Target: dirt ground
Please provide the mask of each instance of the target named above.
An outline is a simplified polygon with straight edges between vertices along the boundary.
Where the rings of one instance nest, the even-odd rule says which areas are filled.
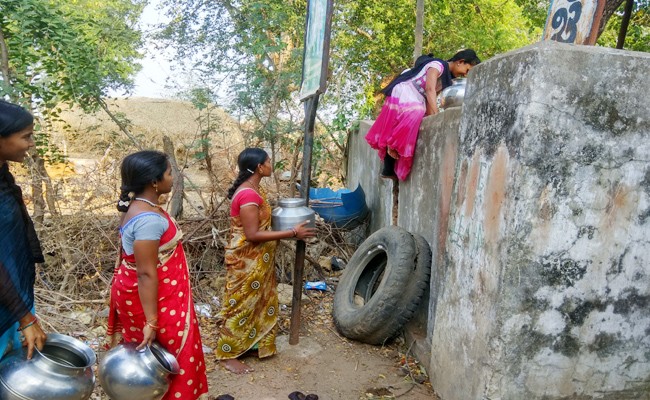
[[[243,360],[256,371],[245,375],[232,374],[221,367],[210,352],[205,354],[211,400],[227,393],[237,400],[285,400],[295,390],[307,394],[317,394],[320,400],[437,399],[423,370],[409,353],[408,347],[399,338],[382,346],[372,346],[348,340],[336,332],[331,315],[333,292],[309,291],[303,305],[300,338],[298,345],[288,345],[291,307],[283,303],[279,313],[278,355],[265,360],[249,357]],[[101,272],[111,268],[115,258],[99,258],[106,252],[97,250],[97,242],[105,243],[104,249],[113,250],[104,238],[114,235],[114,221],[106,221],[107,216],[115,215],[114,205],[121,148],[131,145],[123,138],[115,135],[115,128],[110,120],[101,114],[87,115],[77,110],[67,121],[78,135],[70,138],[62,133],[59,141],[70,153],[70,163],[47,167],[50,174],[58,183],[64,214],[76,216],[82,223],[75,225],[76,238],[83,238],[84,248],[78,239],[71,241],[66,249],[81,260],[79,264],[91,266],[79,277],[85,291],[80,290],[80,297],[86,295],[92,306],[77,307],[74,302],[63,304],[40,283],[38,295],[39,304],[56,304],[48,313],[51,329],[69,333],[91,345],[102,359],[105,329],[98,323],[106,316],[92,307],[105,308],[104,299],[98,298],[97,293],[105,293],[110,283]],[[148,147],[162,148],[162,135],[169,135],[175,143],[177,160],[185,166],[187,199],[185,215],[198,216],[201,221],[214,193],[220,193],[229,185],[235,170],[234,160],[243,140],[238,123],[219,110],[220,130],[213,143],[213,167],[223,181],[221,189],[213,187],[202,162],[195,161],[198,112],[188,103],[146,99],[137,100],[111,102],[113,111],[128,112],[132,132]],[[215,238],[214,227],[222,228],[221,221],[211,214],[212,230],[207,226],[204,233],[188,223],[186,233],[190,233],[184,245],[198,274],[211,275],[223,258],[212,259],[225,236]],[[214,300],[223,282],[217,284],[219,277],[217,273],[193,287],[196,302],[218,309]],[[217,326],[213,316],[201,315],[200,324],[204,345],[212,350],[216,347]],[[333,256],[325,244],[335,236],[330,229],[321,236],[322,247],[314,246],[313,258],[319,261],[320,255],[328,259]],[[283,249],[290,257],[276,257],[280,277],[286,277],[286,269],[294,260],[292,249]],[[337,242],[333,253],[345,259],[347,247]],[[103,400],[107,398],[97,384],[92,400]],[[329,175],[338,177],[339,162]],[[47,279],[59,282],[57,275]],[[57,249],[60,244],[54,243],[50,247]],[[47,265],[57,265],[55,259]]]
[[[296,390],[304,394],[317,394],[319,400],[396,399],[429,400],[438,398],[431,388],[424,371],[412,357],[401,338],[383,346],[373,346],[348,340],[340,335],[334,326],[331,315],[332,292],[310,292],[308,304],[303,304],[299,344],[289,345],[290,308],[283,309],[280,315],[280,330],[277,341],[279,354],[268,359],[261,360],[256,357],[247,357],[242,360],[254,369],[253,373],[239,376],[227,371],[215,362],[212,354],[206,354],[211,399],[220,395],[229,394],[237,400],[272,400],[289,399],[288,395]],[[211,327],[203,325],[204,346],[215,346],[208,333]]]

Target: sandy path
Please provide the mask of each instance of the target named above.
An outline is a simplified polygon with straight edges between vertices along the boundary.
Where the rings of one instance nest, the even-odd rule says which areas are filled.
[[[303,316],[300,342],[296,345],[288,345],[288,322],[289,310],[284,310],[280,317],[283,330],[277,340],[279,353],[270,359],[260,360],[255,357],[248,357],[243,360],[256,370],[248,375],[234,375],[215,363],[211,355],[206,355],[209,370],[210,394],[214,397],[228,393],[237,400],[273,400],[288,399],[291,392],[314,393],[322,400],[390,399],[396,398],[417,400],[437,398],[427,382],[415,384],[407,372],[408,368],[400,368],[405,351],[399,340],[383,347],[372,346],[347,340],[336,332],[331,317],[331,293],[312,297],[312,301],[303,307]],[[421,381],[427,379],[409,357],[412,375]],[[211,338],[205,340],[209,346]]]

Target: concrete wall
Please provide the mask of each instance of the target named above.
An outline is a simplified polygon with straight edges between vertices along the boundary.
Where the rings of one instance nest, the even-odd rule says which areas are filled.
[[[544,42],[489,60],[472,70],[462,112],[453,109],[424,120],[411,177],[399,187],[398,224],[425,237],[435,250],[430,302],[407,328],[413,338],[419,338],[418,355],[427,368],[434,388],[444,399],[650,399],[650,228],[650,104],[649,54]],[[383,219],[372,227],[387,225],[386,209],[371,208]],[[376,181],[378,166],[362,173]],[[387,196],[377,190],[375,196]]]
[[[379,173],[381,169],[381,161],[378,157],[377,152],[368,145],[364,138],[372,122],[370,121],[360,121],[360,129],[356,132],[352,133],[348,141],[347,187],[352,190],[356,189],[357,185],[361,185],[366,195],[366,202],[372,213],[369,225],[369,231],[374,232],[382,227],[390,225],[393,217],[392,202],[393,181],[379,178]]]
[[[431,284],[429,292],[407,328],[407,338],[414,351],[421,360],[430,359],[432,333],[435,322],[436,307],[440,286],[441,278],[445,273],[445,262],[444,262],[450,205],[458,148],[458,142],[461,108],[457,107],[448,110],[435,117],[425,119],[422,124],[416,147],[417,151],[413,161],[412,170],[408,180],[399,184],[398,209],[398,225],[404,227],[412,233],[421,235],[429,242],[432,252]]]

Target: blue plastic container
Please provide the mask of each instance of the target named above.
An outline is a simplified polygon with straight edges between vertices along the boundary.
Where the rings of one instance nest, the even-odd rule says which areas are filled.
[[[335,191],[329,188],[310,188],[310,208],[316,212],[325,222],[337,228],[349,229],[353,229],[362,224],[369,212],[365,199],[365,193],[360,185],[353,191],[346,188]]]

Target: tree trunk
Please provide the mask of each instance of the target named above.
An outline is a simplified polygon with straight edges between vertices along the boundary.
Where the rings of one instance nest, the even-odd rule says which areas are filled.
[[[601,35],[606,27],[608,21],[616,11],[620,7],[624,0],[608,0],[605,5],[598,32],[598,38]]]
[[[172,168],[173,184],[173,192],[171,200],[171,206],[170,213],[173,218],[178,219],[182,216],[183,208],[184,181],[183,176],[178,166],[175,156],[175,152],[173,143],[169,137],[166,134],[163,138],[163,147],[164,151],[168,156]]]
[[[31,178],[31,184],[33,204],[33,213],[32,218],[36,225],[40,227],[44,224],[45,203],[43,189],[43,175],[41,171],[45,171],[44,165],[44,161],[35,150],[32,152],[32,158],[33,162],[31,164],[32,169]]]
[[[10,77],[8,57],[8,51],[6,43],[2,29],[0,29],[0,70],[2,73],[2,78],[6,85],[10,85]]]
[[[424,0],[416,0],[416,16],[415,37],[415,41],[413,57],[413,62],[422,54],[423,46],[423,30],[424,8]]]
[[[214,130],[213,125],[216,125],[220,121],[213,121],[212,111],[217,112],[217,107],[209,106],[207,108],[207,116],[198,118],[201,122],[200,128],[201,130],[201,147],[204,158],[206,169],[211,186],[212,193],[216,192],[219,184],[212,162],[210,135]],[[215,208],[215,201],[214,196],[211,196],[209,203],[212,208],[212,210],[206,210],[206,213],[210,213]],[[205,126],[202,125],[205,120]]]
[[[76,267],[73,262],[74,258],[70,248],[66,246],[70,242],[65,234],[65,230],[61,228],[64,225],[60,221],[62,217],[57,208],[55,192],[54,187],[45,166],[44,160],[36,153],[33,157],[32,189],[34,200],[34,214],[33,219],[37,224],[43,224],[45,207],[46,203],[51,216],[52,221],[52,225],[60,227],[53,232],[60,247],[57,253],[57,257],[61,266],[63,266],[64,276],[59,287],[59,294],[67,293],[70,279]],[[45,185],[45,191],[43,192],[42,188],[43,182]]]
[[[302,147],[303,137],[301,136],[296,139],[293,153],[291,159],[290,169],[291,173],[289,180],[289,197],[295,197],[297,188],[296,187],[296,183],[298,179],[298,173],[301,167],[300,155],[302,154]]]

